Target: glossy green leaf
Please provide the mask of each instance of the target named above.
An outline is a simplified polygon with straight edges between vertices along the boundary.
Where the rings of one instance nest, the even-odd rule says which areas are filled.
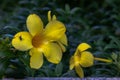
[[[58,63],[55,69],[56,76],[60,76],[62,73],[63,69],[63,65],[60,61],[59,65]]]

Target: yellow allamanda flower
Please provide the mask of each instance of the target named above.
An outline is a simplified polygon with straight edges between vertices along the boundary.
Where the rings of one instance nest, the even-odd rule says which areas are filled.
[[[71,71],[74,67],[77,74],[78,74],[80,78],[83,78],[84,77],[84,73],[82,67],[89,67],[93,65],[94,64],[94,60],[97,60],[105,62],[113,62],[111,60],[100,58],[95,58],[92,54],[91,52],[87,51],[86,50],[92,47],[86,43],[83,43],[79,44],[79,45],[76,50],[76,51],[72,57],[71,56],[70,63],[70,69]]]
[[[62,52],[65,52],[66,48],[64,47],[67,46],[67,39],[65,33],[66,29],[64,24],[56,19],[56,17],[54,14],[51,18],[51,11],[48,11],[48,20],[49,22],[44,29],[43,24],[43,23],[41,19],[38,15],[34,14],[30,14],[27,18],[26,22],[27,26],[27,28],[29,32],[25,31],[19,32],[16,34],[12,40],[12,45],[17,49],[21,51],[25,51],[30,50],[29,53],[31,57],[30,58],[30,64],[31,68],[37,69],[41,67],[43,64],[43,54],[46,57],[49,62],[57,64],[61,61],[62,56]]]

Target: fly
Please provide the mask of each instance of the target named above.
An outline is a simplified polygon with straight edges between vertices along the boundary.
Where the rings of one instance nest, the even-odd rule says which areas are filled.
[[[20,41],[22,41],[23,40],[22,36],[19,36]]]

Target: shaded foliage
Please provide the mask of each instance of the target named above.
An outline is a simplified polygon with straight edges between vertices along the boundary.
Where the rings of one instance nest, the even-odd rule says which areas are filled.
[[[4,77],[8,77],[21,78],[32,76],[39,77],[76,77],[78,76],[73,69],[71,72],[69,69],[69,60],[71,56],[75,51],[76,48],[78,44],[82,42],[86,42],[90,44],[92,47],[91,51],[95,56],[100,57],[113,59],[114,63],[113,64],[109,64],[97,62],[96,61],[94,66],[89,68],[84,68],[85,74],[85,76],[92,77],[119,77],[120,75],[119,68],[120,70],[120,64],[119,66],[120,58],[119,60],[120,52],[120,4],[119,6],[120,1],[118,0],[70,0],[72,1],[67,0],[61,1],[63,0],[1,0],[0,3],[0,9],[1,7],[0,14],[0,66],[0,78]],[[65,24],[67,29],[67,35],[69,43],[69,47],[68,45],[67,50],[63,55],[63,58],[60,64],[56,65],[48,63],[46,59],[44,65],[41,69],[37,70],[39,71],[34,70],[29,67],[29,56],[28,52],[20,52],[14,49],[11,45],[11,38],[12,40],[14,34],[20,31],[26,30],[26,20],[27,16],[31,13],[35,13],[39,15],[45,23],[44,25],[48,24],[47,23],[47,14],[48,10],[50,10],[55,14],[57,15],[57,18]]]

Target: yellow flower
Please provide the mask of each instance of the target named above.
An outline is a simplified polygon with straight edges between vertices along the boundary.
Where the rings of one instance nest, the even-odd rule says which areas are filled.
[[[21,51],[25,51],[30,50],[29,53],[31,57],[30,58],[30,64],[31,68],[37,69],[41,67],[43,64],[43,54],[46,57],[49,62],[57,64],[61,61],[62,56],[62,52],[65,52],[66,50],[65,46],[67,46],[67,39],[65,33],[66,29],[64,24],[61,22],[57,20],[55,15],[54,14],[52,18],[51,15],[51,11],[48,11],[48,20],[49,22],[44,29],[43,24],[43,23],[41,19],[38,15],[34,14],[30,14],[27,18],[26,22],[27,26],[27,28],[29,32],[24,31],[20,32],[17,33],[12,40],[12,45],[17,49]]]
[[[83,78],[84,77],[84,73],[82,69],[82,67],[89,67],[93,65],[94,64],[94,60],[97,60],[107,62],[113,62],[111,60],[99,58],[95,58],[92,54],[91,52],[85,51],[90,48],[92,47],[86,43],[80,43],[82,44],[78,44],[80,45],[78,46],[76,51],[72,57],[71,56],[70,63],[70,69],[71,71],[74,67],[76,72],[79,76],[79,77]]]

